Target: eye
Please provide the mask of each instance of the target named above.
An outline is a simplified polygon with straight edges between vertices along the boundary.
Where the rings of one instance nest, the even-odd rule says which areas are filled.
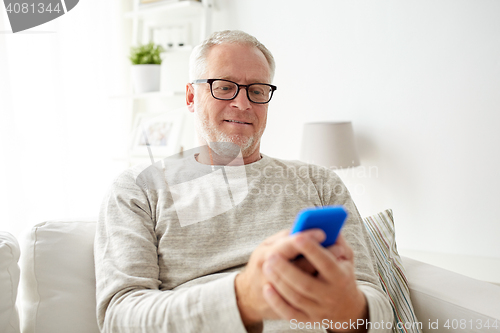
[[[251,89],[249,92],[253,95],[258,96],[264,95],[266,94],[266,90],[267,86],[257,85],[253,85],[252,84]]]
[[[213,89],[217,90],[221,92],[226,92],[233,91],[235,89],[235,85],[231,84],[217,84],[219,85],[214,85]]]

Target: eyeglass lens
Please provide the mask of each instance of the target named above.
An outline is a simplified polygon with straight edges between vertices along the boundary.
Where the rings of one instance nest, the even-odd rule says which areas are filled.
[[[212,92],[214,97],[225,100],[230,100],[234,98],[238,91],[238,87],[235,83],[224,81],[214,81],[212,84]],[[250,101],[258,103],[265,103],[269,101],[271,97],[272,91],[271,87],[263,84],[252,84],[247,87],[247,95]]]

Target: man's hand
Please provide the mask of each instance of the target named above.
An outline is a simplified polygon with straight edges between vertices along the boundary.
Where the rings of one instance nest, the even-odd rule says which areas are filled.
[[[299,249],[293,244],[297,242],[298,235],[289,236],[290,230],[284,230],[268,238],[256,248],[252,254],[246,267],[235,279],[235,287],[238,306],[242,320],[246,327],[259,323],[265,319],[278,319],[282,316],[275,310],[273,305],[269,303],[264,299],[263,290],[264,286],[269,284],[269,281],[264,274],[262,270],[263,264],[272,256],[279,256],[282,260],[287,261],[294,259],[299,253]],[[326,238],[324,232],[318,229],[314,229],[300,233],[300,237],[305,237],[316,243],[321,242]],[[306,274],[313,274],[315,270],[305,259],[300,259],[293,264]]]
[[[353,252],[340,234],[335,244],[327,249],[323,248],[319,242],[301,232],[291,243],[298,253],[302,254],[317,271],[315,276],[299,268],[293,263],[289,261],[289,257],[277,253],[267,256],[263,266],[264,275],[269,281],[263,288],[263,295],[275,314],[281,318],[289,320],[294,319],[301,322],[321,322],[325,319],[335,322],[346,323],[360,319],[368,319],[368,307],[364,295],[357,287],[354,269],[354,257]],[[293,252],[287,248],[287,252]]]

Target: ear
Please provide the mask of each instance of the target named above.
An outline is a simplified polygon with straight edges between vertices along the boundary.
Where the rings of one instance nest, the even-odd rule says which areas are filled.
[[[186,84],[186,104],[190,112],[194,112],[194,94],[195,94],[193,85],[191,83],[187,83],[189,84]]]

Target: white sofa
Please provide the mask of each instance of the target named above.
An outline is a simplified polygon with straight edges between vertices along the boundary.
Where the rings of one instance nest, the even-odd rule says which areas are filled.
[[[19,312],[21,333],[98,333],[95,312],[95,285],[93,255],[93,242],[95,230],[95,222],[83,222],[47,222],[36,225],[21,243],[20,276],[20,293],[17,298],[17,308]],[[403,258],[415,313],[425,332],[500,332],[500,287],[495,285],[473,279],[433,266],[407,258]],[[15,239],[7,233],[0,233],[0,333],[19,333],[17,313],[14,304],[19,276],[17,261],[19,257],[19,247]],[[479,324],[484,325],[489,322],[490,328],[479,328]],[[428,327],[437,321],[439,326]],[[444,327],[448,319],[450,328]],[[491,327],[496,320],[497,327]]]

